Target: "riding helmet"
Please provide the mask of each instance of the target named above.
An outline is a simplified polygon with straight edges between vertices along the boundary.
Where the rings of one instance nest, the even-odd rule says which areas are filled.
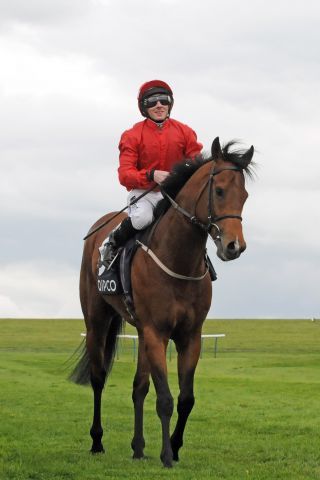
[[[172,89],[166,82],[159,80],[153,80],[144,83],[139,89],[138,98],[138,103],[139,109],[141,113],[144,117],[147,117],[147,113],[146,109],[143,104],[143,100],[148,97],[157,94],[165,94],[169,95],[171,99],[171,103],[169,107],[169,116],[174,102]]]

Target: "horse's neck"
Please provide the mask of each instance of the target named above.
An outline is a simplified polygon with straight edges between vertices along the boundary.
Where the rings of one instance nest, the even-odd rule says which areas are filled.
[[[163,262],[169,267],[178,271],[183,271],[186,275],[199,274],[199,270],[203,262],[207,237],[197,227],[193,225],[184,217],[171,207],[166,213],[159,223],[152,241],[150,248],[155,250]]]

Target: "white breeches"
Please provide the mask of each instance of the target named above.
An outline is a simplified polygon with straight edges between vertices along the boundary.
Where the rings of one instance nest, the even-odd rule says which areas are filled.
[[[160,191],[156,192],[152,191],[147,194],[140,200],[136,203],[130,206],[129,205],[128,213],[131,219],[133,227],[138,230],[141,230],[145,228],[150,224],[151,224],[154,218],[153,211],[156,205],[163,197]],[[133,189],[129,194],[127,199],[128,203],[135,197],[136,198],[146,191],[142,189]]]

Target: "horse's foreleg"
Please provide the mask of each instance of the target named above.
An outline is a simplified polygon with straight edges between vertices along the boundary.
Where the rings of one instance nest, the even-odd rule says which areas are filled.
[[[132,398],[134,405],[134,412],[135,416],[134,427],[134,436],[131,443],[133,451],[133,458],[138,459],[143,458],[144,454],[143,452],[145,445],[143,434],[143,407],[145,398],[149,390],[150,380],[149,382],[150,370],[149,362],[146,356],[144,342],[142,338],[139,338],[139,349],[137,370],[134,378]]]
[[[177,407],[178,417],[177,423],[174,431],[171,437],[171,443],[173,454],[173,459],[178,462],[179,458],[178,453],[183,444],[183,435],[187,420],[195,402],[193,388],[195,369],[199,359],[201,344],[201,333],[192,338],[191,338],[187,345],[181,347],[177,342],[178,358],[178,370],[180,393],[178,399],[178,403]]]
[[[94,395],[94,405],[93,422],[90,430],[90,434],[92,438],[92,443],[91,452],[96,453],[105,452],[101,440],[103,435],[103,431],[101,423],[101,398],[106,376],[106,372],[104,364],[105,335],[100,335],[92,330],[87,332],[86,342],[87,340],[87,348],[90,360],[90,377]]]
[[[173,454],[171,446],[169,429],[170,427],[170,422],[173,412],[173,398],[170,392],[167,377],[166,354],[168,339],[161,338],[153,331],[148,329],[144,334],[145,347],[151,370],[151,373],[157,396],[156,409],[161,422],[162,430],[162,449],[160,457],[165,467],[172,467]]]

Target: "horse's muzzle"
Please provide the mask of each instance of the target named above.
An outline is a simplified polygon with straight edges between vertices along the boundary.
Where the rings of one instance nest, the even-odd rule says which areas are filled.
[[[215,243],[217,247],[217,255],[220,259],[224,261],[228,261],[237,259],[246,248],[246,245],[244,241],[241,245],[237,239],[232,241],[226,242],[226,243],[220,238],[215,240]]]

